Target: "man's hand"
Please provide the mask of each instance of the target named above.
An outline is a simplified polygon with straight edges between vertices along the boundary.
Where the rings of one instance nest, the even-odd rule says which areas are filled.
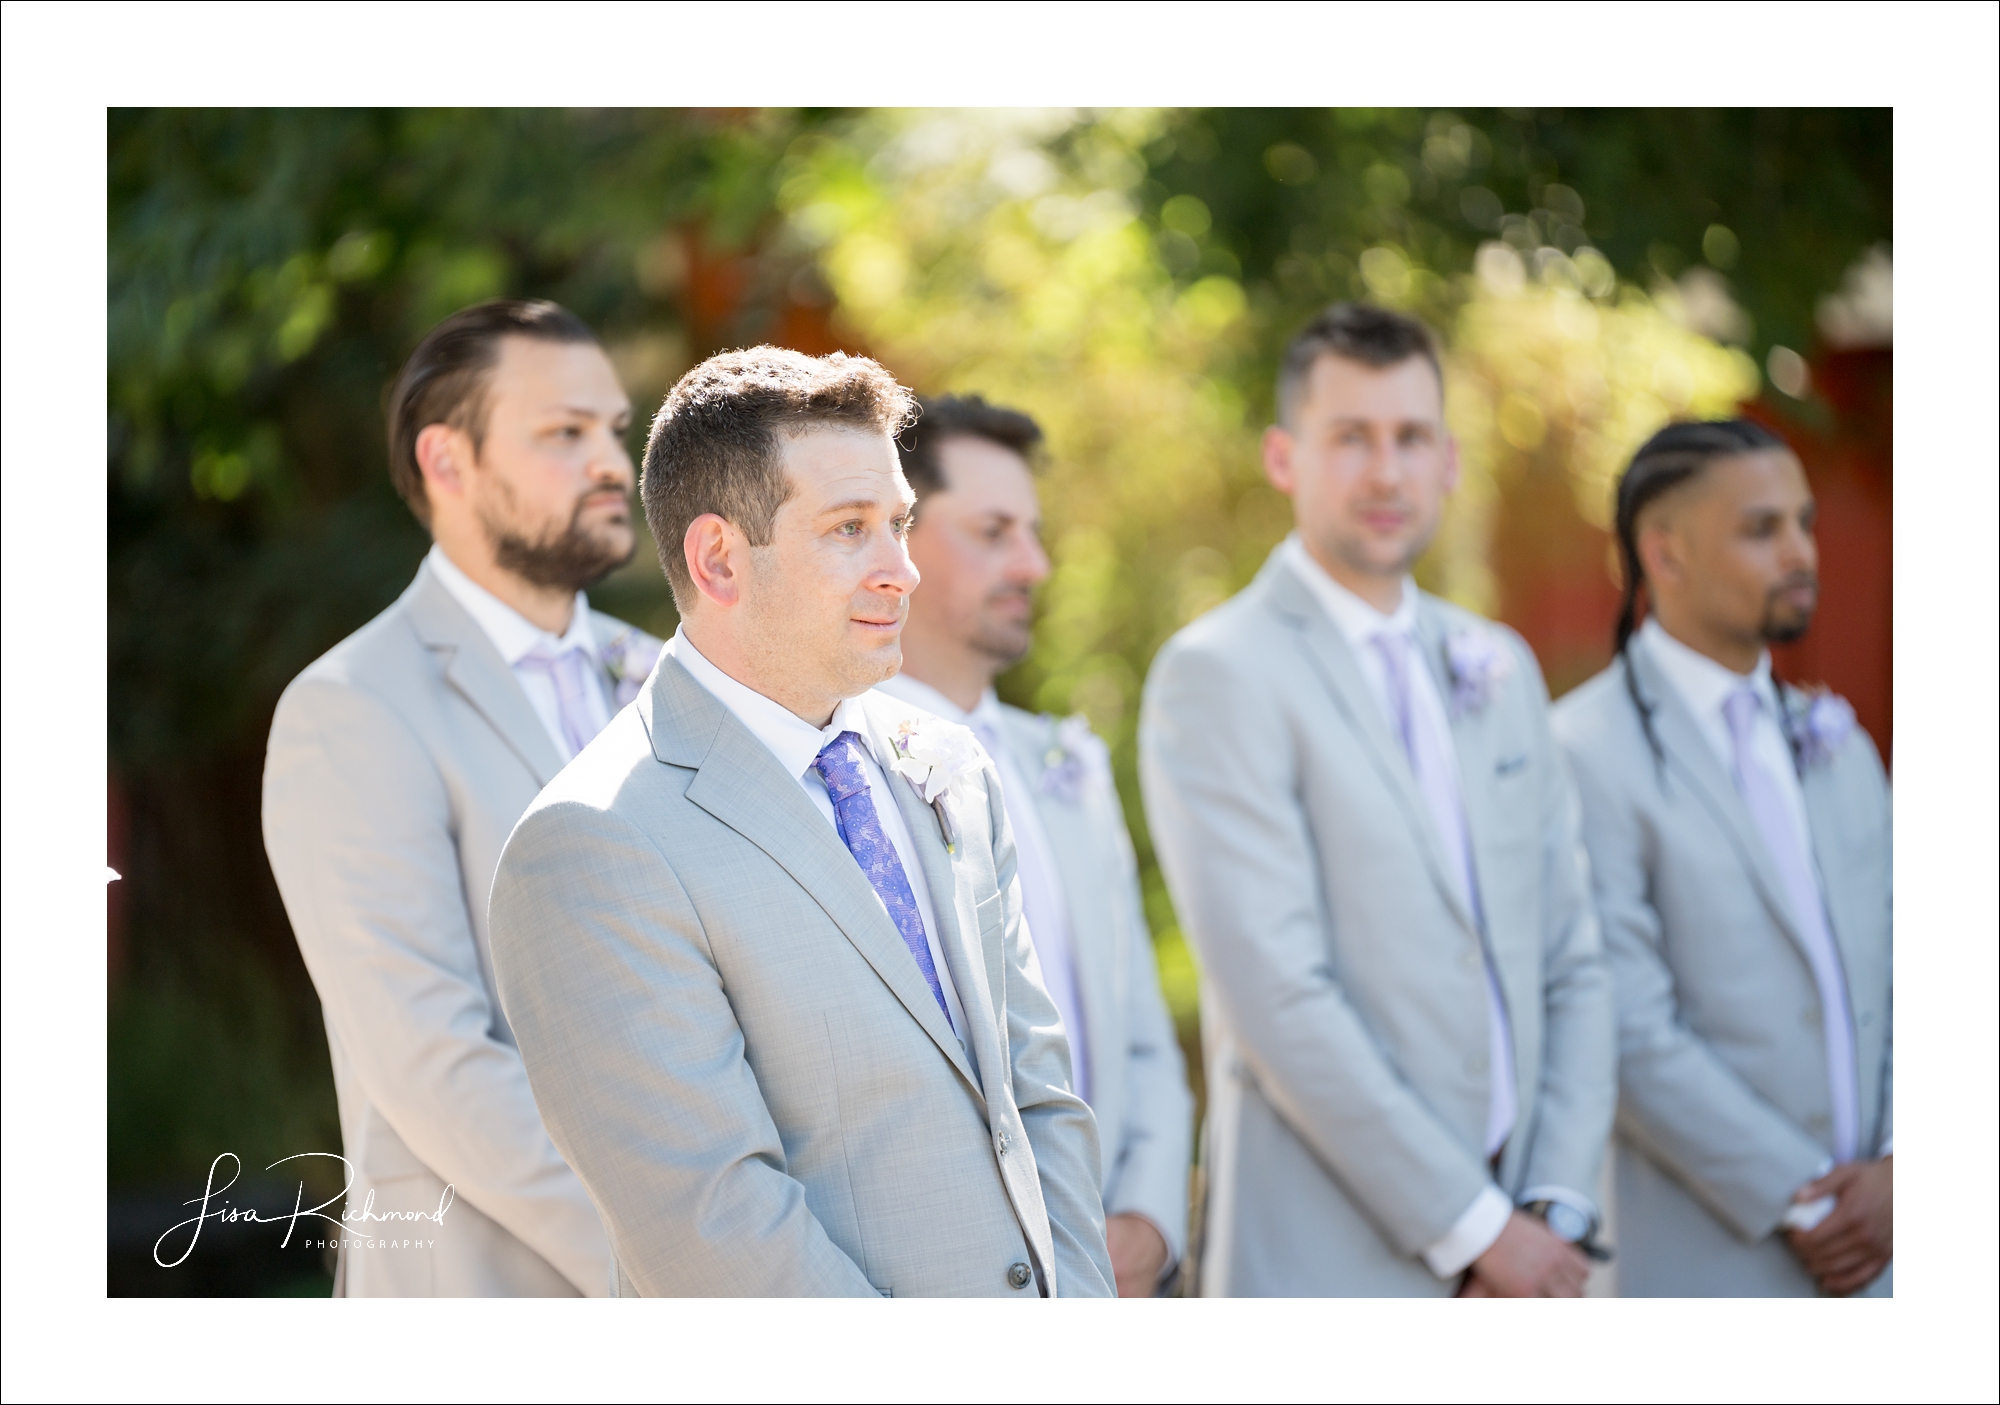
[[[1877,1161],[1846,1163],[1797,1191],[1794,1200],[1803,1203],[1830,1195],[1836,1198],[1835,1208],[1812,1230],[1786,1232],[1790,1246],[1824,1291],[1844,1296],[1864,1287],[1884,1270],[1892,1259],[1893,1173],[1891,1156]]]
[[[1472,1263],[1471,1274],[1459,1296],[1469,1297],[1582,1297],[1590,1266],[1582,1251],[1557,1237],[1538,1218],[1516,1210],[1494,1243]]]
[[[1160,1233],[1148,1219],[1136,1214],[1125,1213],[1108,1216],[1106,1223],[1108,1245],[1119,1297],[1152,1297],[1158,1289],[1160,1275],[1167,1261],[1168,1247]]]

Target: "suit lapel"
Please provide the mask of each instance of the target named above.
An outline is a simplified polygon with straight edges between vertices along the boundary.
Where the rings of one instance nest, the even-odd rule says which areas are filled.
[[[662,659],[642,697],[642,713],[660,759],[699,768],[685,796],[765,852],[814,899],[976,1091],[979,1084],[930,988],[858,864],[794,777],[787,776],[770,751],[674,660]]]
[[[1093,1100],[1101,1104],[1101,1095],[1118,1082],[1113,1072],[1123,1060],[1115,1038],[1121,968],[1118,959],[1114,857],[1103,853],[1085,794],[1071,804],[1038,789],[1039,763],[1051,744],[1046,719],[1002,709],[1007,746],[1030,791],[1025,799],[1043,829],[1067,910],[1078,997],[1083,1005],[1084,1033],[1092,1068],[1099,1071],[1094,1083]]]
[[[543,787],[562,769],[563,761],[519,682],[486,635],[429,570],[428,564],[421,566],[409,593],[409,615],[423,643],[443,657],[445,679],[487,722]]]
[[[1845,971],[1851,973],[1865,968],[1865,954],[1852,945],[1853,935],[1841,917],[1852,910],[1846,899],[1848,869],[1841,856],[1841,797],[1831,764],[1806,765],[1800,780],[1812,851],[1822,891],[1825,917]]]
[[[894,803],[913,842],[939,930],[933,934],[949,967],[969,1029],[963,1033],[975,1052],[982,1078],[1004,1077],[1007,1059],[1000,1045],[994,990],[1004,989],[1003,951],[979,941],[970,883],[959,878],[969,856],[962,842],[956,855],[946,850],[937,815],[909,782],[883,765],[889,796],[875,796],[877,805]],[[890,741],[895,721],[904,714],[899,706],[870,693],[860,701],[870,725],[869,743],[880,765],[894,754]],[[960,807],[954,821],[962,834],[970,821],[963,808],[969,800],[962,789],[954,786],[947,801]],[[917,981],[932,1014],[938,1014],[936,1001],[918,973]],[[905,964],[916,970],[905,951]]]
[[[1634,668],[1641,695],[1653,708],[1656,733],[1670,766],[1710,811],[1721,829],[1731,838],[1774,920],[1798,950],[1810,960],[1809,950],[1791,912],[1780,877],[1738,791],[1678,691],[1646,658],[1643,640],[1625,651],[1626,667]]]
[[[1481,863],[1481,849],[1508,821],[1496,807],[1493,782],[1497,763],[1491,705],[1462,716],[1451,704],[1453,690],[1446,653],[1444,624],[1430,601],[1420,595],[1415,633],[1420,656],[1444,705],[1459,773],[1459,791],[1474,859],[1475,876],[1491,870]]]
[[[1393,794],[1443,897],[1471,932],[1478,929],[1445,854],[1400,743],[1391,732],[1381,704],[1374,695],[1347,640],[1286,563],[1275,557],[1269,565],[1271,605],[1299,629],[1305,654],[1326,685],[1338,708],[1363,740],[1370,761]]]

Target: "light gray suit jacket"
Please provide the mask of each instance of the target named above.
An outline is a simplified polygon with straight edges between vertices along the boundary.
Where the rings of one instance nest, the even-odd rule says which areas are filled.
[[[1180,1048],[1159,984],[1157,963],[1141,897],[1136,860],[1106,756],[1101,754],[1073,798],[1038,786],[1031,798],[1054,852],[1067,902],[1093,1080],[1091,1100],[1104,1148],[1102,1195],[1106,1214],[1137,1213],[1151,1220],[1166,1236],[1175,1261],[1185,1252],[1193,1107]],[[1007,745],[1031,784],[1038,779],[1038,763],[1059,742],[1056,719],[1002,705]]]
[[[485,900],[506,835],[562,761],[527,696],[489,639],[425,565],[395,604],[304,671],[286,690],[275,712],[262,787],[265,846],[297,940],[322,1002],[356,1210],[374,1193],[374,1210],[435,1209],[449,1184],[456,1198],[439,1225],[418,1225],[431,1249],[342,1251],[339,1288],[351,1296],[603,1296],[609,1291],[609,1249],[593,1205],[547,1136],[492,982]],[[608,615],[592,615],[601,642],[628,628]],[[356,1231],[387,1234],[384,1223],[356,1223]]]
[[[1816,1176],[1831,1154],[1831,1102],[1818,992],[1778,874],[1733,783],[1692,714],[1640,641],[1626,652],[1642,696],[1652,708],[1664,762],[1655,764],[1619,662],[1570,694],[1555,708],[1555,727],[1580,787],[1595,894],[1616,989],[1620,1050],[1615,1193],[1620,1294],[1638,1296],[1811,1295],[1817,1287],[1775,1230],[1795,1190]],[[1855,1027],[1862,1155],[1874,1155],[1892,1136],[1891,821],[1887,782],[1869,736],[1858,728],[1826,764],[1808,766],[1800,778],[1831,929],[1842,960]],[[1887,1272],[1871,1289],[1887,1291]]]
[[[1249,588],[1177,634],[1159,654],[1147,683],[1141,731],[1142,773],[1152,830],[1181,920],[1201,961],[1210,1097],[1204,1155],[1210,1183],[1202,1292],[1233,1295],[1447,1295],[1455,1289],[1420,1260],[1494,1178],[1483,1151],[1489,1097],[1487,1000],[1481,940],[1496,966],[1512,1032],[1519,1114],[1496,1173],[1504,1192],[1551,1185],[1593,1199],[1614,1105],[1612,1003],[1578,839],[1573,791],[1546,723],[1546,697],[1532,655],[1508,634],[1517,667],[1486,706],[1451,723],[1487,930],[1483,934],[1451,878],[1449,862],[1402,752],[1347,640],[1283,559],[1274,554]],[[1448,698],[1442,649],[1454,628],[1499,628],[1426,595],[1419,605],[1421,652]]]
[[[1098,1190],[1098,1145],[1091,1111],[1069,1091],[1069,1055],[1022,922],[1013,846],[991,763],[950,785],[959,842],[948,852],[936,816],[909,784],[891,774],[888,788],[914,839],[940,928],[936,935],[965,1010],[976,1072],[863,871],[798,783],[727,708],[668,656],[640,695],[538,798],[507,843],[490,901],[498,979],[544,1118],[609,1226],[620,1295],[1017,1295],[1108,1296],[1113,1290]],[[861,699],[879,758],[899,721],[924,715],[878,692]]]

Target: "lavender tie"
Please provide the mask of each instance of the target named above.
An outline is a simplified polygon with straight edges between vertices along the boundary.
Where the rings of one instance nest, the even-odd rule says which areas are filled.
[[[531,652],[520,659],[516,666],[541,673],[549,678],[556,692],[559,723],[572,757],[581,751],[596,734],[583,690],[590,685],[589,673],[590,663],[581,646],[572,646],[553,656],[540,652]]]
[[[837,830],[883,904],[955,1032],[911,885],[896,851],[882,827],[872,800],[863,762],[866,752],[861,738],[853,731],[844,731],[819,752],[812,766],[825,784],[835,812]]]
[[[1858,1096],[1855,1084],[1856,1054],[1844,976],[1804,837],[1793,822],[1774,778],[1756,756],[1752,738],[1763,700],[1746,686],[1728,695],[1723,708],[1733,742],[1735,782],[1770,858],[1779,873],[1792,914],[1799,927],[1819,996],[1832,1103],[1833,1149],[1837,1162],[1853,1161],[1858,1150]]]
[[[1475,920],[1483,927],[1484,919],[1463,810],[1452,776],[1452,765],[1434,728],[1416,717],[1411,692],[1409,641],[1401,632],[1384,631],[1371,640],[1384,661],[1393,721],[1420,791]],[[1489,956],[1484,961],[1489,1009],[1489,1110],[1485,1149],[1489,1156],[1500,1152],[1518,1114],[1511,1037],[1504,1000]]]

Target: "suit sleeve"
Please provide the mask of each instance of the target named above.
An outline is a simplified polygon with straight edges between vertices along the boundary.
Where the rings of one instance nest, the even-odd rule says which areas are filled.
[[[745,1044],[696,912],[666,856],[628,820],[599,808],[561,801],[538,803],[519,824],[502,854],[489,911],[498,985],[552,1137],[590,1190],[608,1228],[620,1272],[644,1296],[876,1296],[875,1288],[811,1213],[745,1054]]]
[[[1141,734],[1143,779],[1152,831],[1181,921],[1196,947],[1208,992],[1220,1004],[1239,1055],[1254,1070],[1260,1092],[1361,1203],[1399,1251],[1413,1257],[1445,1236],[1461,1212],[1492,1182],[1486,1167],[1436,1116],[1378,1046],[1327,960],[1319,862],[1300,795],[1300,763],[1296,739],[1270,693],[1230,664],[1169,643],[1148,680]]]
[[[985,776],[998,890],[1002,896],[1004,996],[1014,1101],[1032,1150],[1055,1260],[1057,1297],[1116,1297],[1115,1278],[1109,1259],[1100,1191],[1100,1132],[1089,1106],[1071,1090],[1073,1075],[1067,1039],[1061,1033],[1060,1016],[1043,983],[1021,902],[1017,855],[1001,796],[999,779],[988,761]]]
[[[1532,655],[1517,640],[1517,651],[1536,691],[1538,744],[1543,754],[1540,829],[1543,839],[1544,984],[1543,1047],[1533,1142],[1524,1163],[1523,1190],[1558,1187],[1595,1204],[1603,1155],[1610,1137],[1617,1099],[1616,1008],[1589,879],[1589,860],[1582,839],[1579,802],[1569,766],[1549,727],[1547,693]]]
[[[1614,987],[1619,1057],[1618,1129],[1629,1142],[1672,1175],[1746,1243],[1758,1240],[1775,1230],[1795,1191],[1818,1175],[1827,1156],[1821,1146],[1740,1078],[1681,1018],[1673,975],[1663,953],[1663,924],[1649,897],[1652,884],[1650,851],[1657,841],[1633,800],[1618,793],[1583,744],[1565,738],[1581,805],[1590,876]]]
[[[263,783],[263,825],[267,852],[298,942],[326,1016],[370,1101],[414,1155],[469,1202],[526,1244],[587,1296],[608,1292],[609,1256],[603,1228],[587,1194],[545,1133],[519,1052],[496,1035],[460,870],[448,795],[427,752],[385,704],[348,684],[304,679],[286,692],[275,715]]]
[[[1115,1163],[1105,1200],[1106,1214],[1137,1213],[1151,1221],[1166,1238],[1171,1264],[1185,1255],[1193,1107],[1180,1046],[1160,987],[1156,956],[1145,917],[1135,857],[1114,793],[1106,802],[1121,858],[1120,897],[1125,911],[1130,969],[1126,979],[1126,1072],[1127,1100],[1123,1128],[1107,1129],[1107,1156]]]

